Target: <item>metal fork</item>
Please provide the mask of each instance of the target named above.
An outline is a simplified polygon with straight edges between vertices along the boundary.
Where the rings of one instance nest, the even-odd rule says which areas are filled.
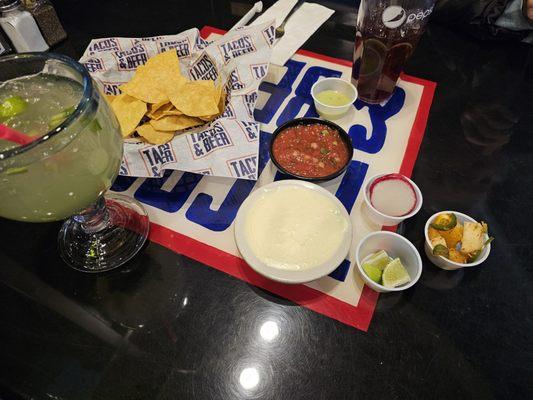
[[[280,25],[275,29],[275,38],[279,39],[280,38],[285,34],[285,28],[284,30],[285,25],[289,19],[294,13],[296,11],[301,7],[304,2],[304,0],[299,0],[288,14],[284,19]]]

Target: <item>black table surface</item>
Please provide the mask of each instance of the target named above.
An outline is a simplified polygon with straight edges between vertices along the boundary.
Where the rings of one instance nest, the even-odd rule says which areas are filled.
[[[423,225],[431,213],[451,208],[487,221],[496,240],[488,260],[479,267],[449,272],[434,267],[423,255],[424,268],[421,280],[411,289],[401,293],[381,295],[367,334],[263,291],[151,242],[133,261],[118,271],[98,276],[88,276],[69,269],[59,258],[55,240],[60,223],[28,224],[0,220],[0,385],[3,398],[60,399],[217,399],[245,398],[270,399],[533,399],[533,375],[531,270],[533,217],[533,47],[517,42],[481,42],[453,28],[431,23],[406,68],[406,73],[438,83],[413,177],[424,194],[424,208],[401,229],[423,254]],[[54,1],[70,38],[54,50],[79,58],[91,38],[110,36],[137,37],[176,33],[188,28],[210,25],[228,30],[250,6],[251,1],[213,1],[141,0],[94,2],[75,0]],[[324,2],[338,11],[304,46],[308,50],[351,60],[357,8],[348,2]],[[267,322],[278,329],[278,335],[270,341],[263,340],[259,330]],[[257,376],[258,384],[251,390],[241,384],[243,373]]]

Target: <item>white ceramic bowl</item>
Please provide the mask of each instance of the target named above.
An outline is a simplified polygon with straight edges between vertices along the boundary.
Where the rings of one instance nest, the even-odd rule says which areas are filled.
[[[423,197],[421,192],[417,185],[410,179],[402,175],[402,177],[412,185],[416,195],[416,204],[413,210],[408,214],[401,216],[389,216],[379,211],[371,205],[370,196],[370,188],[375,180],[386,175],[389,175],[389,173],[375,175],[369,179],[365,185],[364,192],[365,207],[364,208],[368,217],[375,223],[380,226],[394,226],[415,215],[421,209],[423,201]],[[394,202],[394,199],[390,200]]]
[[[484,247],[482,252],[476,261],[472,263],[463,264],[452,261],[442,256],[437,256],[433,255],[431,243],[428,234],[430,224],[438,215],[446,213],[453,213],[457,216],[457,221],[461,223],[468,222],[477,222],[474,219],[467,215],[456,211],[442,211],[432,215],[427,221],[425,225],[425,244],[424,246],[426,255],[432,263],[440,268],[447,270],[454,270],[476,266],[480,264],[486,260],[490,253],[491,247],[490,243]],[[485,235],[485,240],[489,239],[488,235]]]
[[[311,87],[311,94],[314,101],[314,104],[317,111],[321,116],[327,119],[336,119],[345,115],[357,98],[358,94],[357,90],[353,84],[340,78],[324,78],[319,80]],[[333,106],[327,105],[317,100],[316,95],[325,90],[334,90],[342,93],[350,100],[347,104],[340,106]]]
[[[350,249],[352,238],[352,227],[349,215],[340,201],[332,194],[328,191],[317,185],[309,182],[297,180],[284,180],[271,183],[261,187],[253,192],[242,204],[237,214],[235,224],[235,237],[237,246],[244,259],[253,270],[266,277],[275,281],[292,284],[309,282],[327,275],[336,269],[346,257]],[[341,244],[337,251],[324,263],[314,267],[301,270],[286,270],[272,267],[266,264],[256,256],[248,244],[245,233],[245,221],[249,210],[264,192],[274,189],[281,186],[298,186],[315,191],[336,203],[340,211],[342,216],[347,222],[347,229]]]
[[[419,254],[417,250],[411,242],[402,236],[393,232],[383,231],[378,231],[365,236],[360,242],[356,250],[356,261],[359,273],[367,285],[376,291],[385,293],[405,290],[411,287],[419,280],[422,270],[422,262]],[[366,274],[362,268],[362,262],[370,255],[384,249],[393,259],[399,257],[402,263],[405,267],[411,279],[409,283],[393,288],[388,288],[371,280]]]

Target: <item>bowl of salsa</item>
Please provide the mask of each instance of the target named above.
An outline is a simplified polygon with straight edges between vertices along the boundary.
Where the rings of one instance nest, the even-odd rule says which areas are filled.
[[[341,175],[347,168],[353,156],[353,146],[349,135],[339,126],[333,122],[316,118],[298,118],[287,122],[276,129],[272,136],[270,147],[270,153],[272,161],[281,172],[295,178],[315,182],[326,181]]]

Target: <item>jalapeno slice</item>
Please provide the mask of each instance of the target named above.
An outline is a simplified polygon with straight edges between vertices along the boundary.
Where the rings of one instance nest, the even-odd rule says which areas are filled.
[[[449,256],[449,249],[445,246],[441,244],[437,244],[433,249],[432,251],[434,256],[442,256],[446,258],[450,257]]]
[[[435,229],[438,230],[443,231],[447,231],[453,229],[457,224],[457,219],[454,213],[448,213],[446,214],[441,214],[436,217],[430,225]]]

